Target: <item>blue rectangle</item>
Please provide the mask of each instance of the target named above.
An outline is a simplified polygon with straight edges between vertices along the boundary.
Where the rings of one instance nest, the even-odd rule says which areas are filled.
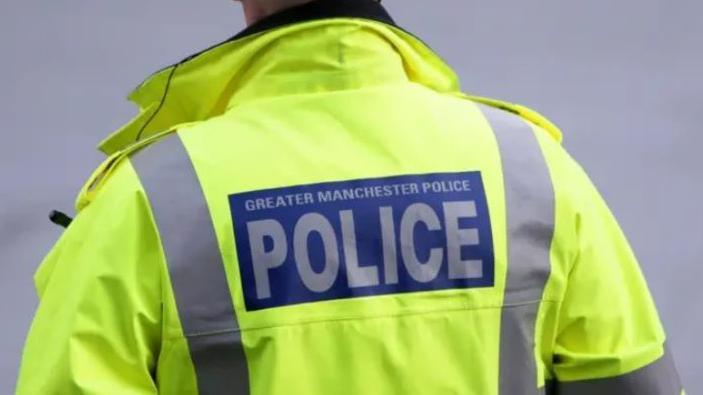
[[[313,184],[232,194],[229,199],[234,228],[237,253],[246,308],[250,311],[297,304],[359,297],[460,288],[491,287],[494,283],[494,251],[488,206],[480,171],[415,175]]]

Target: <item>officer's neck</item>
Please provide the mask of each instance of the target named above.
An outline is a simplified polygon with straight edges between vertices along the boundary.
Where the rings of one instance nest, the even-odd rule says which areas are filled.
[[[313,1],[314,0],[269,0],[265,1],[255,0],[241,0],[247,25],[247,27],[269,16],[287,9]]]

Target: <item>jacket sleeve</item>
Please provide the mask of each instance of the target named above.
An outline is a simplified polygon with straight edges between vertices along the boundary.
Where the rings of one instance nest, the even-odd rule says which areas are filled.
[[[568,276],[567,286],[559,314],[554,351],[553,370],[556,377],[557,394],[606,394],[680,395],[682,390],[673,362],[665,343],[665,335],[653,301],[636,259],[618,224],[601,196],[581,168],[572,162],[574,170],[570,176],[568,203],[575,244],[571,245],[573,261]]]
[[[157,392],[153,377],[161,339],[161,285],[164,265],[160,246],[147,202],[136,175],[128,161],[123,161],[101,188],[92,203],[80,212],[41,265],[35,277],[40,303],[26,342],[17,389],[17,394],[153,394]]]

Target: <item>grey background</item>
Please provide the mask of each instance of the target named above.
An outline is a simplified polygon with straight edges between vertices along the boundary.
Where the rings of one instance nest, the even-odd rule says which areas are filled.
[[[387,0],[387,5],[401,25],[421,37],[453,65],[462,78],[464,91],[522,102],[546,114],[565,130],[565,145],[588,170],[615,212],[638,254],[665,323],[684,380],[690,394],[703,393],[700,357],[703,323],[699,282],[703,277],[703,185],[701,181],[703,132],[700,128],[703,105],[703,3],[695,0],[593,0],[576,2],[556,0],[427,1]],[[12,393],[24,338],[36,304],[31,274],[62,231],[45,219],[50,208],[71,211],[76,191],[102,157],[94,148],[97,142],[136,113],[123,97],[150,72],[231,35],[244,25],[237,6],[226,0],[14,1],[3,0],[0,9],[0,323],[0,393]]]

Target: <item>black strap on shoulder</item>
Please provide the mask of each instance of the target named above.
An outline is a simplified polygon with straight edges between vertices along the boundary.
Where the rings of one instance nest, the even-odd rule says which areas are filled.
[[[49,218],[51,222],[64,228],[68,228],[68,227],[71,223],[74,220],[66,214],[62,212],[57,210],[52,210],[49,215]]]

